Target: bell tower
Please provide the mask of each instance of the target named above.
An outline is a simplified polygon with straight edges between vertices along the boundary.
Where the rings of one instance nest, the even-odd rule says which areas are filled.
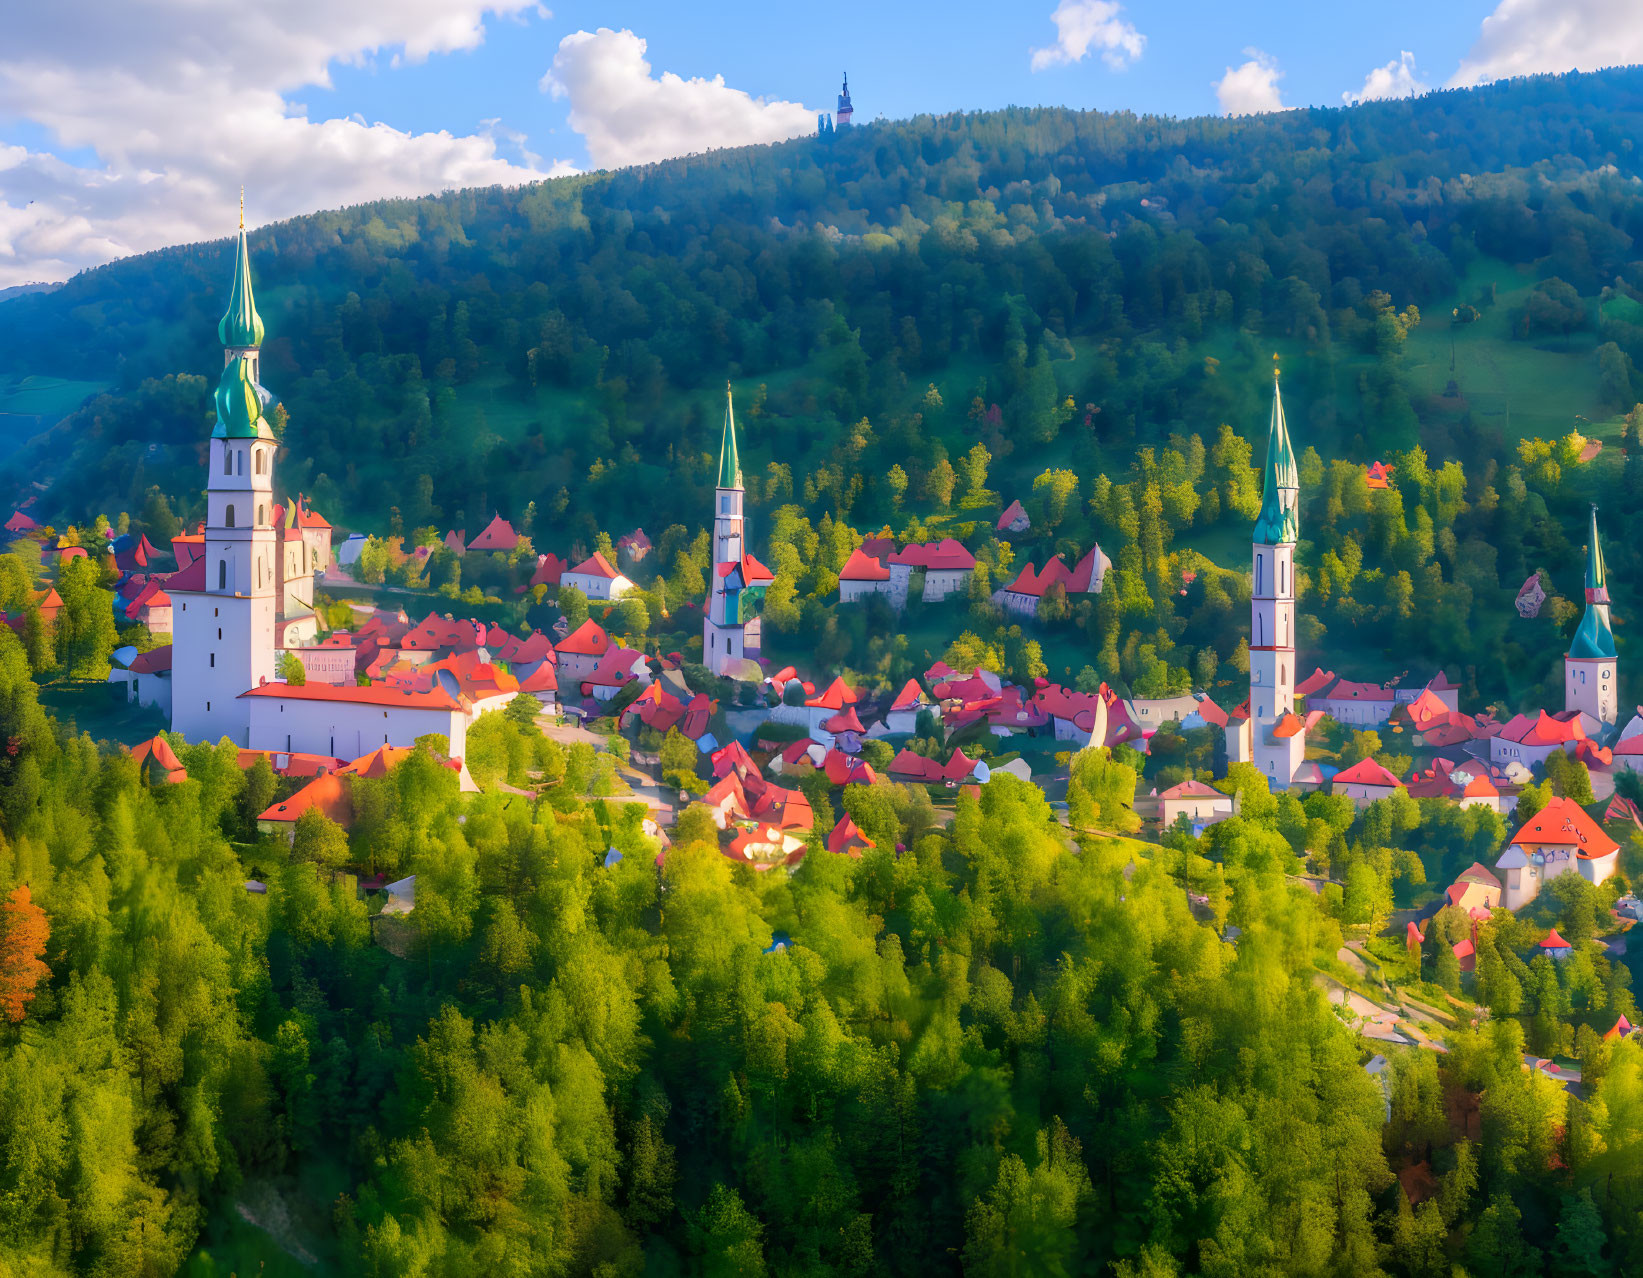
[[[1250,725],[1253,761],[1275,790],[1289,787],[1305,755],[1305,734],[1294,714],[1294,685],[1296,680],[1294,551],[1298,536],[1298,469],[1287,431],[1275,362],[1273,395],[1261,509],[1253,533],[1252,623],[1250,642]]]
[[[1610,598],[1606,582],[1606,563],[1600,546],[1596,521],[1596,508],[1593,504],[1590,516],[1585,587],[1586,610],[1565,658],[1565,709],[1583,712],[1607,727],[1616,724],[1618,717],[1618,661],[1610,614]]]
[[[215,396],[216,421],[208,444],[207,509],[203,557],[172,578],[167,587],[174,597],[172,728],[194,741],[228,739],[244,747],[249,741],[248,712],[240,694],[275,677],[276,541],[273,472],[277,443],[264,413],[268,397],[255,379],[264,329],[252,293],[242,209],[234,275],[228,309],[218,327],[225,349],[225,363]]]

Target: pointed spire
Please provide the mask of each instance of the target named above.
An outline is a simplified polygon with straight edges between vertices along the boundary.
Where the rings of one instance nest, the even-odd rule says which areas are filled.
[[[1269,430],[1261,510],[1255,525],[1255,539],[1262,544],[1272,545],[1292,543],[1298,539],[1298,469],[1287,429],[1281,398],[1277,357],[1275,353],[1273,402]]]
[[[727,400],[724,430],[721,448],[721,461],[717,487],[721,489],[741,489],[744,485],[740,466],[733,412],[733,402],[731,386],[727,379],[726,393]]]
[[[1571,643],[1568,656],[1578,658],[1614,659],[1617,655],[1612,629],[1609,594],[1606,582],[1606,565],[1599,541],[1596,519],[1596,507],[1593,503],[1590,516],[1585,583],[1586,611]]]
[[[219,338],[226,349],[260,347],[264,337],[264,326],[255,305],[250,271],[246,232],[244,224],[243,191],[242,187],[240,222],[237,241],[234,274],[227,309],[219,324]]]

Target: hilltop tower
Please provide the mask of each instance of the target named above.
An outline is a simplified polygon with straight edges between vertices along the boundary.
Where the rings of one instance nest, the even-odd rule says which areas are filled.
[[[714,674],[735,674],[744,659],[757,661],[761,645],[761,624],[759,613],[766,588],[774,575],[746,550],[744,508],[745,494],[738,450],[731,389],[727,382],[727,400],[719,471],[716,485],[713,542],[713,562],[704,617],[703,662]]]
[[[275,678],[276,546],[275,520],[280,514],[273,500],[273,473],[276,442],[264,411],[269,399],[256,380],[264,328],[253,298],[242,210],[229,308],[218,326],[226,363],[215,395],[216,420],[209,442],[204,554],[166,582],[174,597],[172,729],[192,740],[215,741],[225,736],[240,746],[249,745],[249,709],[239,694]]]
[[[1610,727],[1617,722],[1618,702],[1618,662],[1610,615],[1610,599],[1606,583],[1606,565],[1599,541],[1595,503],[1591,509],[1585,580],[1586,610],[1565,658],[1566,710],[1577,710]]]
[[[1253,530],[1252,631],[1250,645],[1250,725],[1253,761],[1275,790],[1289,787],[1305,755],[1305,728],[1294,713],[1296,658],[1294,646],[1295,592],[1293,562],[1298,533],[1298,468],[1285,423],[1276,366],[1261,510]]]
[[[836,127],[840,129],[848,127],[851,123],[853,111],[848,84],[847,71],[843,77],[843,83],[841,91],[838,96],[835,115]]]

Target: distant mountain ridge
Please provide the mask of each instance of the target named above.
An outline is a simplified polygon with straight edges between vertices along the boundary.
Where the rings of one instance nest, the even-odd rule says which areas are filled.
[[[1561,277],[1583,293],[1634,283],[1634,234],[1643,230],[1635,138],[1643,133],[1643,69],[1525,79],[1412,99],[1239,118],[1174,119],[1049,108],[928,117],[530,185],[370,203],[267,226],[252,236],[253,270],[270,333],[264,378],[291,409],[288,473],[345,512],[386,516],[394,483],[429,475],[443,512],[516,511],[563,490],[566,531],[650,511],[683,520],[708,486],[712,389],[728,375],[750,388],[769,382],[768,415],[749,441],[753,454],[832,484],[833,450],[853,422],[874,424],[861,517],[891,509],[880,481],[891,464],[923,463],[891,427],[936,382],[951,402],[942,426],[952,445],[972,400],[1000,406],[989,448],[1046,436],[1045,415],[1066,396],[1100,410],[1098,441],[1116,451],[1206,418],[1258,419],[1253,389],[1206,383],[1200,361],[1146,353],[1250,339],[1243,360],[1279,341],[1324,356],[1351,310],[1377,291],[1418,306],[1449,293],[1479,253]],[[229,269],[226,239],[127,258],[0,309],[0,371],[116,380],[125,389],[87,431],[72,420],[38,448],[81,452],[56,496],[75,515],[132,495],[134,473],[186,503],[198,476],[142,468],[141,445],[188,442],[197,431]],[[142,379],[195,376],[165,399],[180,415],[132,407]],[[1356,430],[1378,400],[1339,425]]]

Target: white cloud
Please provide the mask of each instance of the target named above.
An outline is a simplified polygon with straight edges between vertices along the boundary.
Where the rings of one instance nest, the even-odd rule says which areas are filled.
[[[563,38],[540,88],[570,102],[569,125],[584,137],[593,164],[606,168],[647,163],[691,152],[782,140],[814,131],[817,112],[797,102],[761,99],[726,85],[722,77],[685,79],[668,71],[655,78],[645,57],[647,42],[632,31],[601,28],[596,32],[578,31]]]
[[[88,150],[96,157],[88,167],[73,166],[48,153],[0,149],[0,285],[62,277],[79,268],[167,244],[221,236],[233,227],[240,184],[248,188],[248,210],[257,222],[384,196],[413,195],[459,186],[525,181],[541,175],[535,163],[513,164],[498,155],[497,140],[510,135],[494,126],[473,137],[444,132],[412,133],[354,118],[312,121],[287,94],[305,87],[327,87],[332,63],[365,64],[382,52],[399,64],[479,46],[488,16],[519,17],[540,11],[534,0],[286,0],[278,5],[203,5],[196,0],[149,0],[141,6],[114,0],[54,0],[8,10],[5,41],[0,46],[0,115],[27,119],[51,132],[63,147]]]
[[[1402,50],[1399,58],[1369,72],[1361,89],[1357,93],[1347,92],[1342,94],[1343,101],[1350,104],[1366,101],[1412,97],[1427,92],[1430,86],[1419,79],[1415,66],[1413,53]]]
[[[1502,0],[1484,21],[1477,40],[1450,81],[1450,87],[1463,87],[1513,76],[1592,69],[1643,62],[1643,7],[1634,0]]]
[[[1100,50],[1102,59],[1112,68],[1121,69],[1141,57],[1146,39],[1131,23],[1120,17],[1122,6],[1114,0],[1061,0],[1050,18],[1058,30],[1055,44],[1031,50],[1031,69],[1035,72],[1059,65],[1075,63],[1084,59],[1093,47]]]
[[[1284,109],[1277,82],[1283,75],[1275,59],[1257,49],[1249,48],[1244,51],[1248,60],[1236,68],[1228,66],[1224,76],[1213,84],[1221,110],[1226,115],[1256,114]]]

